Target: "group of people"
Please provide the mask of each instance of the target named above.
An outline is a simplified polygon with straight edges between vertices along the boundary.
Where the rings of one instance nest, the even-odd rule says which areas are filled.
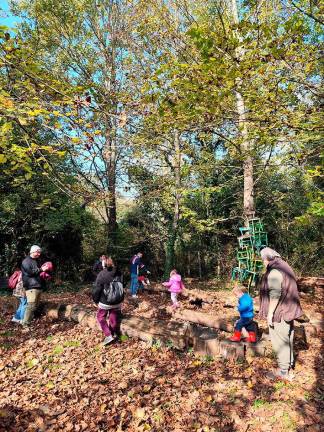
[[[121,308],[124,297],[124,293],[122,287],[122,276],[112,258],[103,254],[93,267],[93,272],[96,277],[93,289],[92,296],[93,300],[98,307],[97,316],[97,321],[105,336],[103,344],[107,345],[113,342],[119,334],[119,321]],[[137,298],[138,289],[143,285],[149,285],[148,276],[150,273],[142,261],[143,253],[139,252],[130,259],[130,273],[131,279],[130,286],[130,290],[132,298]],[[171,294],[172,307],[176,308],[180,306],[177,296],[184,288],[181,277],[175,269],[171,271],[169,281],[163,283],[164,286],[168,287]]]
[[[279,378],[289,380],[293,378],[294,358],[293,350],[294,320],[298,318],[303,314],[300,303],[295,274],[291,268],[274,249],[267,247],[262,249],[260,254],[265,266],[266,270],[261,282],[260,295],[260,305],[259,318],[267,320],[271,342],[278,361],[278,369],[268,374],[271,379]],[[118,330],[118,319],[121,303],[113,305],[107,303],[105,295],[107,284],[111,283],[117,272],[111,259],[102,259],[102,269],[96,280],[94,292],[94,299],[98,306],[97,319],[106,337],[104,344],[113,342]],[[244,327],[248,333],[248,337],[244,340],[251,343],[257,342],[257,326],[253,319],[254,315],[253,299],[247,292],[246,287],[235,284],[233,292],[239,300],[237,308],[241,318],[234,325],[234,335],[229,339],[234,342],[240,342],[242,338],[242,331]],[[145,266],[142,261],[143,254],[140,252],[133,256],[130,262],[131,283],[130,288],[132,297],[137,297],[137,291],[140,283],[139,278],[140,272]],[[170,280],[162,284],[169,289],[173,308],[179,307],[178,296],[184,288],[181,276],[174,268],[170,274]],[[109,313],[109,325],[106,320]],[[100,293],[100,301],[97,294]]]
[[[265,247],[260,253],[266,269],[261,282],[260,293],[260,303],[259,318],[267,320],[271,342],[277,357],[279,368],[271,374],[273,378],[291,379],[294,366],[293,341],[294,333],[294,321],[303,314],[300,303],[295,274],[292,269],[275,250]],[[92,294],[93,299],[98,308],[97,313],[97,321],[105,336],[104,345],[112,343],[118,335],[121,308],[124,298],[124,292],[122,276],[115,263],[111,257],[102,255],[93,267],[93,271],[96,276]],[[50,273],[53,269],[53,265],[49,262],[39,265],[39,258],[41,254],[41,248],[36,245],[31,247],[29,255],[23,260],[19,279],[13,294],[20,298],[20,304],[12,320],[28,326],[33,317],[46,281],[50,278]],[[254,319],[253,300],[244,287],[236,284],[232,292],[238,297],[238,310],[241,318],[235,323],[234,334],[230,339],[234,342],[241,342],[243,327],[247,330],[248,336],[245,340],[252,343],[257,341],[257,328]],[[139,252],[130,259],[130,291],[132,298],[137,298],[138,289],[143,284],[149,284],[148,276],[149,272],[142,260],[143,252]],[[168,281],[162,283],[170,292],[172,308],[177,309],[180,305],[178,296],[184,288],[181,275],[173,268]]]

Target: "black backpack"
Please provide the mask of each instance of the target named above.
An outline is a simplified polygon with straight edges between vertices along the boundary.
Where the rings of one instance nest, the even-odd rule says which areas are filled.
[[[115,305],[121,303],[124,299],[124,290],[123,285],[119,277],[115,277],[111,283],[107,286],[104,288],[103,292],[106,298],[108,306],[109,305]]]

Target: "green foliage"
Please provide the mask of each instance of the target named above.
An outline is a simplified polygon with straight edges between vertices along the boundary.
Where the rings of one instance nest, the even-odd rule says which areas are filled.
[[[253,407],[257,409],[258,408],[263,407],[269,404],[267,401],[260,399],[255,399],[253,403]]]
[[[65,268],[64,276],[85,275],[90,262],[106,250],[126,264],[133,250],[143,249],[159,275],[175,266],[188,275],[213,275],[220,278],[230,272],[236,240],[234,236],[242,222],[247,161],[251,161],[253,192],[257,215],[265,221],[270,243],[300,272],[316,272],[320,270],[321,240],[323,217],[321,138],[322,112],[320,108],[321,69],[320,54],[321,33],[317,6],[309,8],[307,2],[301,2],[301,10],[285,2],[237,2],[239,20],[235,18],[234,2],[206,1],[189,2],[184,9],[181,2],[136,1],[131,4],[111,1],[35,0],[15,3],[14,11],[24,17],[16,35],[9,35],[6,29],[0,28],[0,130],[1,140],[0,163],[0,239],[5,247],[0,259],[8,272],[31,243],[40,242],[57,257],[60,268]],[[116,224],[116,198],[126,181],[125,191],[137,200],[120,200]],[[238,108],[238,95],[244,105],[243,121]]]
[[[65,348],[61,345],[58,345],[54,347],[53,351],[53,355],[61,355],[63,353],[64,349]]]
[[[66,154],[59,144],[55,143],[49,144],[44,138],[44,133],[48,134],[57,127],[57,113],[52,107],[64,99],[66,104],[72,103],[64,82],[56,80],[46,71],[44,66],[38,60],[35,51],[24,41],[16,35],[11,35],[5,27],[0,27],[0,34],[0,130],[0,142],[1,146],[0,159],[1,172],[9,176],[14,185],[21,186],[33,177],[35,165],[45,174],[52,171],[51,160],[53,156],[61,159]],[[42,128],[42,137],[38,132]]]

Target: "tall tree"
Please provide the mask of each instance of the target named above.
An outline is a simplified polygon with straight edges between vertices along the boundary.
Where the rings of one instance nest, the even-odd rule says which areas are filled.
[[[59,0],[37,0],[29,2],[17,2],[14,11],[28,17],[21,26],[24,36],[42,53],[43,61],[54,76],[69,83],[73,87],[77,86],[78,91],[75,95],[75,106],[68,111],[63,105],[56,107],[61,116],[61,130],[55,132],[55,136],[65,146],[75,170],[79,173],[81,184],[88,186],[85,195],[85,204],[93,204],[107,225],[109,241],[114,241],[117,229],[116,192],[118,179],[122,180],[119,170],[125,147],[125,128],[127,121],[127,112],[132,104],[133,82],[127,79],[129,50],[128,43],[132,18],[132,2],[112,0],[88,1],[69,0],[63,3]]]

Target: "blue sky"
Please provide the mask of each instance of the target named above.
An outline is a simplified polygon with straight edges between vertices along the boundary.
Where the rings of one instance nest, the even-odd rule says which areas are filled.
[[[4,25],[10,27],[15,27],[16,23],[19,22],[19,18],[14,16],[10,12],[9,2],[6,0],[0,0],[0,25]]]

